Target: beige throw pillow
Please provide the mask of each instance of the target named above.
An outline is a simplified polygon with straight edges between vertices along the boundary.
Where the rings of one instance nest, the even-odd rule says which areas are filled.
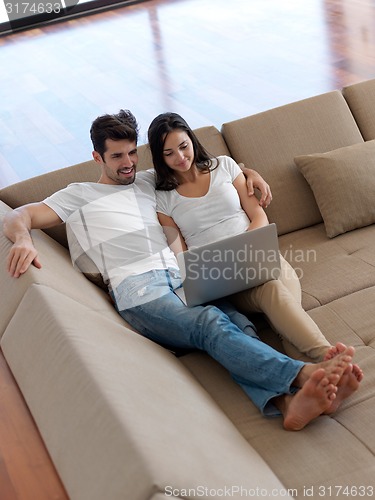
[[[298,156],[294,158],[295,163],[311,187],[323,219],[328,237],[332,238],[337,235],[357,228],[366,226],[375,222],[375,140],[372,140],[324,153]]]

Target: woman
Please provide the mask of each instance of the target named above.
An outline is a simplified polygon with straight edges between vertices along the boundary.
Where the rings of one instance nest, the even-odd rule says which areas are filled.
[[[171,248],[176,254],[190,247],[199,246],[232,235],[267,225],[268,221],[266,214],[255,196],[248,197],[245,179],[239,167],[230,157],[222,156],[213,159],[203,147],[187,123],[180,115],[173,113],[163,113],[153,120],[148,131],[148,139],[156,173],[157,207],[159,220],[164,229]],[[277,333],[282,337],[286,350],[296,358],[300,352],[316,361],[329,358],[336,353],[316,324],[304,310],[301,305],[301,290],[298,278],[292,267],[281,257],[281,277],[232,296],[231,300],[238,309],[245,314],[252,312],[263,312]]]

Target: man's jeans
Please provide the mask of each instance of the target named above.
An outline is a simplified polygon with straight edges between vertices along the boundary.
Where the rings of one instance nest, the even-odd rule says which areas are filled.
[[[266,415],[279,415],[280,413],[269,401],[277,395],[294,393],[292,383],[305,363],[287,357],[259,340],[254,331],[251,323],[246,317],[235,311],[231,305],[225,301],[217,302],[223,310],[213,305],[187,307],[173,291],[182,285],[178,270],[169,270],[156,270],[126,278],[112,294],[119,312],[124,319],[144,336],[162,345],[182,349],[197,349],[205,351],[227,369],[233,378],[244,390],[258,408]]]

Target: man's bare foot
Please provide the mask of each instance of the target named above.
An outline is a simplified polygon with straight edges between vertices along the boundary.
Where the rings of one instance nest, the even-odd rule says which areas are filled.
[[[275,402],[276,406],[280,409],[284,417],[283,425],[286,430],[297,431],[302,429],[314,419],[329,409],[335,401],[337,388],[336,385],[330,382],[323,368],[319,368],[313,372],[309,379],[304,384],[302,388],[294,395],[285,395],[278,398]]]
[[[331,409],[335,408],[335,401],[339,383],[343,379],[340,385],[342,394],[341,401],[353,392],[353,379],[352,381],[353,366],[351,362],[355,351],[353,347],[345,347],[344,351],[336,355],[332,359],[315,364],[305,364],[294,381],[294,385],[301,388],[295,395],[285,394],[279,397],[275,398],[274,403],[284,416],[284,429],[296,431],[303,429],[307,424],[317,417],[322,414],[332,413]],[[356,368],[355,372],[355,378],[362,378],[361,370]]]
[[[346,345],[340,342],[337,342],[335,346],[331,346],[327,351],[323,359],[323,361],[327,361],[331,359],[339,354],[343,353],[347,347]]]
[[[362,370],[358,365],[354,364],[355,365],[349,365],[340,379],[337,385],[337,393],[335,399],[330,406],[324,413],[327,414],[331,414],[337,411],[343,400],[347,398],[357,390],[361,381],[363,380],[364,375]]]

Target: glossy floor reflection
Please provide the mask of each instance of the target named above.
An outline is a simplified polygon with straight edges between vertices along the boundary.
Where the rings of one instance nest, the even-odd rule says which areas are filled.
[[[212,124],[218,127],[224,122],[370,78],[375,77],[375,3],[369,0],[290,0],[283,2],[275,0],[151,0],[146,2],[0,38],[0,97],[0,186],[89,159],[92,151],[88,132],[92,119],[106,112],[116,112],[122,107],[131,109],[137,117],[141,126],[141,142],[145,142],[148,124],[156,114],[168,110],[182,114],[194,128]]]

